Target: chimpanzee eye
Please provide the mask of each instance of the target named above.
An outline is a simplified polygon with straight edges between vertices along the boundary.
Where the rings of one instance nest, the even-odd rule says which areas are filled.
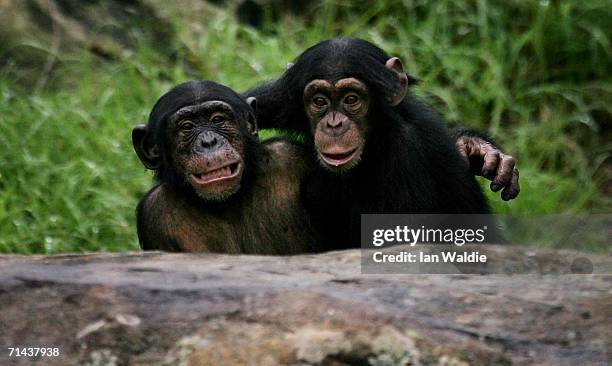
[[[327,105],[327,101],[325,98],[321,97],[316,97],[314,98],[313,99],[313,103],[317,106],[322,107]]]
[[[346,96],[344,100],[344,103],[350,105],[356,104],[358,102],[359,98],[357,95],[353,94],[350,94]]]
[[[194,127],[195,129],[195,124],[192,122],[188,120],[184,121],[182,121],[179,126],[180,129],[185,131],[192,130]]]
[[[215,115],[211,118],[211,122],[214,123],[219,123],[224,121],[226,119],[221,115]]]

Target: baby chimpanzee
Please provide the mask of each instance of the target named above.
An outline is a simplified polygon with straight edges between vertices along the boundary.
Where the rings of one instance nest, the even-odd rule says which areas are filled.
[[[307,153],[299,144],[283,139],[259,141],[254,111],[256,103],[255,98],[244,99],[229,88],[209,81],[191,81],[177,86],[161,97],[154,106],[147,125],[139,125],[133,129],[132,138],[136,153],[147,168],[155,171],[156,184],[139,203],[137,210],[138,236],[142,249],[174,251],[275,254],[290,254],[314,251],[317,242],[300,198],[300,184],[310,168],[305,157]]]

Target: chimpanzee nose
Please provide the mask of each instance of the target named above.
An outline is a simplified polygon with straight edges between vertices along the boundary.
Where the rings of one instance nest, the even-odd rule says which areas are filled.
[[[326,128],[330,134],[331,133],[335,135],[344,133],[346,130],[346,126],[348,126],[348,118],[344,114],[340,113],[334,113],[326,119]]]
[[[330,128],[334,129],[342,127],[342,120],[336,119],[332,119],[334,120],[328,120],[327,124],[328,128]]]
[[[218,140],[216,136],[212,133],[207,131],[207,132],[202,133],[199,137],[199,143],[200,147],[204,150],[209,150],[215,148],[218,143]]]

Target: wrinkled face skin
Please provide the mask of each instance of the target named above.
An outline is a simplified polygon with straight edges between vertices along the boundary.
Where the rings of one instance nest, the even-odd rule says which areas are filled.
[[[175,163],[177,172],[184,180],[190,184],[198,195],[206,201],[222,201],[238,191],[244,167],[243,157],[245,144],[245,138],[239,127],[239,120],[244,117],[237,115],[228,103],[221,101],[207,101],[200,104],[183,107],[171,115],[168,120],[167,133],[173,143],[171,147],[172,158]]]
[[[305,109],[310,122],[311,131],[314,137],[315,146],[320,163],[328,169],[334,172],[345,172],[355,167],[359,162],[364,147],[367,128],[366,118],[370,99],[365,84],[354,78],[344,78],[335,82],[319,79],[315,79],[306,85],[303,95]]]

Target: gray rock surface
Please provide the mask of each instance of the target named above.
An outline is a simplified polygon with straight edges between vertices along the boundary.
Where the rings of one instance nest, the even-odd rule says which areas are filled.
[[[607,365],[612,358],[612,276],[596,275],[485,275],[362,275],[360,269],[360,251],[346,251],[314,255],[283,257],[147,253],[95,254],[48,256],[0,256],[0,365],[14,365],[376,365]],[[8,357],[7,347],[59,347],[60,357]],[[534,249],[506,246],[497,250],[523,254]]]

